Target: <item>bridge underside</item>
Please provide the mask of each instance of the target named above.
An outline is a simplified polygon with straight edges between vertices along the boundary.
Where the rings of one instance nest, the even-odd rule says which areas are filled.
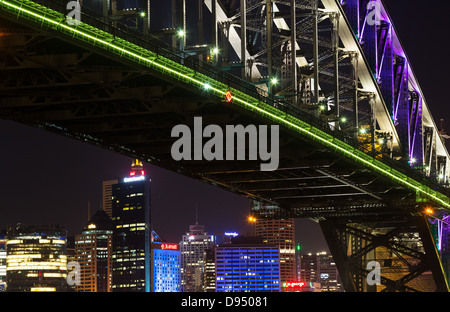
[[[274,171],[260,171],[261,161],[204,161],[173,161],[170,148],[177,139],[171,137],[172,128],[179,123],[194,129],[194,116],[203,117],[203,126],[214,124],[224,129],[226,125],[261,125],[260,116],[182,84],[178,81],[164,78],[148,70],[91,47],[86,47],[75,42],[65,41],[50,33],[24,26],[15,21],[0,19],[0,117],[47,130],[124,154],[196,179],[202,180],[262,203],[279,207],[271,217],[311,218],[321,222],[324,233],[338,265],[347,290],[365,290],[361,282],[366,273],[363,262],[374,257],[374,250],[368,247],[385,248],[393,254],[383,259],[385,265],[395,256],[397,260],[405,260],[398,255],[403,251],[415,261],[407,267],[412,271],[397,282],[387,278],[382,280],[388,290],[411,290],[407,283],[422,273],[432,271],[435,290],[448,290],[443,275],[429,231],[424,230],[424,221],[418,217],[423,205],[417,203],[415,192],[399,186],[394,182],[358,165],[311,141],[301,137],[285,128],[280,128],[279,168]],[[390,240],[401,234],[417,236],[417,232],[422,242],[401,248]],[[349,256],[349,242],[358,242],[358,247]],[[379,229],[395,229],[396,235]],[[393,220],[397,225],[389,225]],[[373,232],[380,232],[381,237]]]
[[[389,218],[354,218],[350,219],[336,218],[330,218],[319,223],[338,269],[345,290],[349,292],[417,292],[421,291],[428,292],[448,292],[448,286],[433,239],[429,233],[431,232],[429,222],[422,216],[399,215]]]
[[[149,71],[102,54],[98,51],[86,49],[35,30],[24,28],[18,24],[2,21],[1,50],[0,113],[3,118],[42,128],[85,141],[135,157],[139,157],[153,164],[213,183],[253,199],[265,201],[290,210],[295,217],[312,217],[348,215],[391,214],[400,201],[407,210],[416,202],[416,194],[392,183],[314,143],[302,138],[286,129],[280,128],[279,170],[261,171],[260,164],[269,162],[264,160],[218,161],[174,161],[171,154],[172,145],[179,138],[171,137],[172,128],[178,124],[184,124],[194,130],[194,116],[202,117],[203,127],[213,123],[224,129],[226,125],[261,125],[260,116],[191,88],[187,88],[176,81],[165,80]],[[203,143],[210,139],[205,137]]]

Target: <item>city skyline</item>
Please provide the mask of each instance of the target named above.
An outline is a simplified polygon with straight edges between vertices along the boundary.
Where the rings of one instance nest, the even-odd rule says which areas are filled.
[[[0,151],[3,161],[0,169],[4,176],[9,176],[8,182],[2,181],[1,195],[4,207],[15,207],[11,210],[4,209],[0,221],[0,229],[5,229],[9,226],[21,222],[27,224],[60,224],[66,227],[69,235],[79,234],[88,220],[88,211],[91,217],[102,207],[102,182],[109,179],[122,178],[128,175],[133,159],[122,155],[38,129],[7,121],[0,123],[2,142],[11,148]],[[144,163],[144,167],[151,179],[151,211],[154,231],[163,239],[169,242],[178,243],[182,237],[196,221],[205,226],[206,231],[210,234],[228,231],[234,231],[242,235],[253,235],[253,225],[248,222],[247,218],[250,212],[250,203],[248,199],[213,186],[152,165]],[[296,240],[308,251],[328,250],[317,223],[307,220],[296,220]],[[34,177],[35,184],[43,187],[34,189],[31,182],[27,196],[20,197],[21,188],[15,187],[28,175]],[[8,131],[13,131],[17,142],[7,136]],[[13,162],[21,167],[7,165]],[[31,154],[31,150],[37,150],[35,154]],[[174,192],[179,196],[172,196]]]
[[[71,235],[77,234],[88,219],[88,205],[91,217],[101,206],[101,181],[124,176],[128,173],[131,158],[66,138],[6,121],[0,121],[0,150],[2,179],[0,193],[2,199],[2,215],[0,219],[0,229],[21,222],[28,224],[64,224]],[[149,169],[152,180],[152,214],[154,222],[154,230],[163,238],[169,241],[178,242],[183,234],[188,231],[189,225],[195,223],[196,207],[198,207],[198,222],[206,226],[207,233],[232,230],[245,234],[252,230],[246,219],[249,209],[247,199],[163,169],[145,164]],[[440,71],[435,68],[436,56],[425,52],[432,47],[437,51],[445,51],[444,40],[438,40],[450,27],[444,17],[446,10],[436,11],[434,7],[421,6],[420,1],[410,2],[406,5],[397,1],[384,1],[396,24],[396,28],[417,74],[423,89],[434,115],[446,118],[445,123],[449,124],[445,90],[447,80],[443,76],[449,66],[449,62],[440,61]],[[304,237],[317,236],[319,243],[324,245],[318,226],[306,220],[297,220],[297,224],[303,224],[304,227],[296,226],[297,237]],[[312,243],[299,240],[306,250],[314,252],[325,248],[314,248]],[[417,22],[422,15],[432,16],[427,24]],[[227,213],[231,206],[236,208],[236,214]]]

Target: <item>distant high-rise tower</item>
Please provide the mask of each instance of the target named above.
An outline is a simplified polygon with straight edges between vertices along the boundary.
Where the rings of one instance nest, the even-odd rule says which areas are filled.
[[[331,255],[324,251],[315,254],[309,253],[301,256],[301,280],[305,282],[307,286],[311,288],[311,291],[334,292],[342,291],[342,284],[340,280],[336,266]]]
[[[84,227],[81,234],[75,236],[75,244],[76,260],[80,265],[80,284],[76,286],[76,292],[110,292],[112,288],[112,224],[111,220],[105,211],[99,210]]]
[[[205,266],[204,254],[205,250],[211,248],[213,244],[212,236],[205,232],[204,225],[199,225],[197,221],[195,225],[190,225],[190,229],[188,233],[182,237],[182,241],[180,242],[181,262],[181,284],[182,292],[203,292],[203,282]]]
[[[179,245],[177,244],[158,242],[153,242],[152,245],[152,278],[153,282],[152,287],[152,292],[181,292],[180,277],[180,254]]]
[[[297,280],[297,274],[295,251],[296,251],[295,244],[295,226],[294,219],[261,219],[256,221],[255,229],[256,235],[262,238],[264,243],[269,243],[279,247],[280,251],[280,265],[281,283],[290,282]]]
[[[111,219],[112,217],[112,189],[113,185],[117,184],[119,180],[115,179],[113,180],[109,180],[103,181],[102,186],[102,209],[108,214]]]
[[[67,234],[65,228],[57,225],[43,226],[28,226],[20,224],[9,228],[7,234],[8,238],[7,245],[7,292],[33,292],[46,291],[59,292],[68,290],[66,278],[67,276],[67,263],[66,244]]]
[[[262,243],[262,239],[258,237],[249,238],[243,237],[229,244],[221,245],[215,248],[216,274],[216,292],[280,292],[280,258],[279,247],[272,244]]]
[[[136,160],[132,165],[128,177],[123,178],[123,180],[112,187],[112,201],[113,239],[113,292],[150,292],[151,286],[151,281],[150,277],[151,273],[151,238],[150,201],[150,181],[143,168],[142,162]]]

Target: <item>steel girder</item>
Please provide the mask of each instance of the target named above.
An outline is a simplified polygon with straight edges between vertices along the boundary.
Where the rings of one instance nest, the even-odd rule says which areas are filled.
[[[427,219],[421,216],[399,215],[389,217],[366,219],[330,219],[320,222],[323,233],[332,253],[340,274],[345,290],[349,292],[377,291],[390,292],[408,292],[412,291],[439,292],[448,292],[449,288],[444,271],[441,265]],[[378,263],[381,273],[378,277],[378,283],[371,282],[375,267],[372,263]]]
[[[188,59],[180,59],[178,55],[169,54],[170,57],[176,57],[176,62],[163,57],[160,60],[168,64],[158,64],[158,75],[153,71],[143,70],[142,62],[149,62],[155,64],[160,52],[170,53],[152,45],[156,53],[123,40],[101,30],[84,25],[86,32],[75,30],[61,24],[56,21],[24,9],[30,19],[43,19],[48,22],[49,32],[43,35],[50,38],[56,42],[47,42],[52,51],[49,56],[45,47],[32,51],[31,47],[35,42],[39,43],[39,38],[35,41],[24,41],[25,48],[18,44],[19,50],[9,49],[15,45],[8,42],[9,38],[3,38],[6,45],[6,51],[14,57],[18,55],[32,60],[44,68],[58,70],[58,65],[62,62],[55,62],[55,54],[65,64],[69,58],[61,55],[71,54],[75,51],[89,56],[86,50],[93,52],[95,64],[76,64],[75,68],[83,69],[80,65],[86,66],[83,70],[87,70],[88,74],[83,77],[89,86],[93,85],[100,90],[98,94],[128,95],[132,94],[137,95],[137,101],[147,101],[146,105],[139,104],[141,108],[137,108],[132,111],[125,107],[120,107],[122,113],[126,112],[127,120],[111,128],[101,129],[111,125],[111,121],[104,123],[96,123],[99,119],[104,118],[105,109],[88,109],[81,105],[75,106],[80,99],[69,98],[67,105],[45,105],[49,103],[61,104],[63,102],[55,100],[55,93],[41,96],[44,101],[39,102],[39,106],[30,106],[27,111],[28,117],[43,125],[68,133],[79,133],[85,132],[85,137],[94,138],[97,133],[106,135],[102,139],[105,145],[113,144],[115,138],[115,146],[129,153],[151,155],[145,144],[151,144],[152,140],[145,140],[140,137],[131,138],[118,134],[125,124],[129,127],[133,119],[138,115],[137,120],[143,120],[143,124],[136,126],[134,131],[122,131],[136,134],[138,130],[146,129],[155,125],[155,121],[145,119],[143,116],[148,115],[148,118],[152,118],[152,110],[163,97],[172,103],[161,102],[160,108],[166,114],[164,118],[159,118],[158,122],[171,119],[189,124],[189,118],[195,113],[206,116],[217,116],[219,125],[224,125],[231,120],[229,116],[239,116],[233,117],[233,122],[239,121],[245,124],[258,124],[261,113],[276,123],[285,120],[277,116],[278,103],[273,107],[262,108],[263,103],[258,103],[258,108],[249,102],[255,100],[237,89],[233,91],[248,100],[242,102],[246,105],[254,107],[254,110],[237,105],[225,105],[203,89],[204,82],[199,82],[197,76],[213,83],[219,88],[224,87],[222,82],[214,79],[220,79],[221,75],[209,71],[215,78],[208,77],[183,65]],[[346,192],[342,194],[345,201],[352,202],[354,194],[366,196],[370,194],[368,199],[373,200],[376,193],[382,193],[385,198],[391,201],[414,197],[416,191],[423,193],[423,185],[401,172],[393,171],[389,164],[383,164],[360,151],[352,148],[343,142],[350,139],[344,135],[342,143],[336,139],[341,133],[331,130],[318,120],[310,119],[311,123],[322,128],[318,131],[307,123],[303,126],[297,126],[295,120],[289,120],[284,129],[286,136],[282,140],[283,148],[286,152],[282,155],[281,168],[295,168],[302,167],[302,161],[306,161],[306,157],[298,157],[290,150],[298,150],[298,145],[311,152],[307,157],[324,160],[333,165],[332,174],[339,175],[339,170],[345,170],[345,174],[357,177],[366,176],[366,181],[361,183],[356,181],[343,184],[352,185],[353,193]],[[106,61],[106,66],[130,66],[129,72],[140,71],[136,79],[130,79],[125,75],[122,80],[116,80],[112,85],[104,73],[99,73],[98,60]],[[295,208],[303,198],[311,198],[320,203],[322,194],[309,194],[309,197],[287,194],[283,189],[284,195],[276,197],[282,206]],[[24,117],[21,104],[24,100],[18,100],[12,96],[13,100],[8,103],[8,98],[4,96],[5,109],[4,113],[14,117]],[[59,36],[67,39],[65,34],[58,33],[58,31],[68,32],[73,36],[74,32],[79,36],[72,45],[70,39],[66,45],[58,45]],[[372,166],[376,163],[375,168],[387,175],[380,179],[367,168],[355,166],[353,161]],[[283,118],[297,116],[303,120],[307,116],[290,108],[289,115],[282,112]],[[71,68],[66,66],[62,69],[67,77],[80,77],[81,73],[74,71],[70,72]],[[305,131],[304,127],[308,127],[309,139],[296,138],[298,130]],[[8,2],[4,7],[15,12],[23,10]],[[217,184],[225,185],[233,189],[241,188],[228,184],[226,180],[216,179]],[[426,193],[440,202],[442,194],[435,195],[433,190],[429,189]],[[176,101],[182,98],[187,98],[193,101],[186,101],[185,105],[177,105]],[[335,151],[344,151],[350,158],[340,156],[336,158]],[[410,187],[405,189],[396,185],[397,181],[404,182]],[[338,202],[325,200],[331,206],[343,206]],[[270,202],[274,196],[265,195],[258,198],[264,198]],[[185,168],[196,165],[182,163],[177,164]],[[242,187],[243,193],[248,196],[254,196]],[[195,69],[200,65],[190,61],[190,65]],[[54,30],[55,24],[63,26],[60,30]],[[60,16],[49,9],[48,15]],[[91,113],[91,116],[81,116],[77,113]],[[121,144],[127,141],[131,142],[128,148]],[[370,185],[375,189],[360,191]],[[146,93],[152,93],[155,97],[150,99]],[[322,176],[315,171],[310,176]],[[30,2],[30,10],[37,5]],[[193,91],[189,86],[193,84],[197,86]],[[161,158],[148,156],[149,160]],[[202,94],[201,101],[198,100],[198,94]],[[248,164],[250,169],[255,168],[252,164]],[[214,181],[208,177],[201,177],[207,180]],[[393,192],[397,193],[397,196],[390,196]],[[30,55],[21,53],[27,50]],[[338,198],[338,194],[329,194]],[[150,57],[139,55],[145,53]],[[175,66],[176,70],[171,69],[170,66]],[[108,109],[115,108],[112,104]],[[56,37],[50,34],[56,32]],[[235,112],[230,115],[230,109]],[[134,49],[135,53],[127,50]],[[111,40],[119,42],[113,44]],[[201,67],[202,70],[211,69]],[[60,73],[58,77],[65,77]],[[226,81],[227,85],[233,81]],[[375,179],[379,183],[372,183]],[[100,25],[105,28],[105,23]],[[394,179],[389,182],[389,177]],[[124,48],[118,46],[124,44]],[[229,75],[227,79],[233,79]],[[159,129],[164,125],[158,125]],[[229,168],[235,168],[234,164]],[[364,198],[360,202],[368,200]],[[107,117],[113,119],[112,115]],[[95,36],[90,34],[95,32]],[[40,53],[34,55],[36,51]],[[244,82],[244,87],[248,86]],[[193,103],[190,107],[188,103]],[[92,131],[93,135],[88,132]],[[285,109],[289,107],[281,107]]]
[[[3,38],[3,71],[11,74],[3,81],[2,114],[7,117],[118,151],[209,182],[253,199],[263,201],[280,207],[279,213],[324,220],[365,217],[378,218],[399,211],[394,202],[416,202],[416,195],[414,191],[400,187],[392,180],[378,176],[366,168],[356,167],[354,162],[336,154],[319,143],[301,138],[293,129],[285,129],[282,134],[280,168],[276,172],[264,173],[258,170],[257,164],[250,162],[245,163],[228,162],[206,166],[203,162],[185,162],[174,165],[169,156],[170,139],[168,134],[175,121],[190,125],[193,114],[208,116],[210,122],[223,126],[230,123],[257,124],[260,116],[233,105],[226,105],[198,90],[193,91],[175,79],[158,77],[130,61],[121,60],[94,47],[89,49],[84,45],[58,45],[58,38],[47,33],[27,37],[30,32],[22,30],[18,32],[10,31],[16,35],[9,43],[7,38]],[[422,264],[401,280],[402,285],[426,270]],[[55,41],[48,46],[65,49],[47,53],[45,49],[32,49],[45,46],[47,37]],[[434,278],[439,291],[444,287],[438,273]],[[436,266],[431,258],[425,263],[436,273]],[[111,61],[101,66],[95,61],[107,59]],[[418,209],[411,204],[409,213],[414,213]],[[353,231],[352,235],[364,236],[359,232]],[[423,239],[424,246],[431,243]],[[198,94],[202,94],[202,99],[198,101]],[[407,290],[410,285],[398,289]],[[91,35],[83,34],[87,38],[92,39]],[[108,47],[112,44],[102,40]],[[72,92],[65,91],[69,85]],[[386,164],[386,170],[393,170]],[[358,255],[366,253],[361,249]]]
[[[139,69],[108,60],[100,61],[98,53],[71,46],[58,44],[53,37],[43,34],[24,35],[22,31],[15,32],[11,29],[11,36],[2,38],[7,46],[2,46],[1,106],[3,115],[10,119],[37,126],[136,157],[147,157],[150,162],[209,182],[253,199],[276,204],[292,212],[296,217],[312,217],[342,214],[362,214],[367,212],[364,208],[347,210],[346,206],[351,202],[354,206],[372,205],[372,212],[376,212],[379,201],[404,200],[415,200],[415,193],[400,188],[334,155],[322,147],[297,138],[293,132],[283,131],[280,138],[280,169],[271,173],[260,172],[257,162],[238,163],[225,161],[216,163],[190,162],[180,162],[174,165],[171,160],[170,148],[175,139],[170,137],[170,131],[175,123],[192,125],[192,116],[198,115],[205,116],[205,121],[224,126],[230,124],[258,124],[258,117],[231,106],[210,99],[202,93],[201,101],[196,93],[191,93],[173,83],[157,79]],[[56,51],[50,47],[55,45],[64,49]],[[384,204],[379,209],[384,210]]]
[[[350,25],[363,50],[375,80],[380,85],[380,89],[390,117],[394,123],[395,129],[388,130],[397,133],[402,152],[402,156],[410,161],[412,168],[438,180],[442,183],[448,183],[449,172],[444,173],[435,161],[430,161],[431,157],[442,157],[447,163],[450,159],[448,152],[443,141],[440,137],[439,130],[431,115],[423,93],[418,83],[406,54],[400,43],[395,30],[393,22],[381,1],[377,2],[366,0],[347,0],[342,3]],[[436,140],[436,145],[433,144],[432,140]]]

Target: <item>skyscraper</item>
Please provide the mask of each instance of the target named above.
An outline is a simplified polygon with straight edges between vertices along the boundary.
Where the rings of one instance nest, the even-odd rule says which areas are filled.
[[[180,254],[179,245],[175,244],[159,242],[152,242],[152,281],[153,279],[152,288],[152,292],[181,292],[180,277]]]
[[[84,227],[81,234],[75,236],[75,244],[76,260],[80,265],[80,284],[76,286],[76,292],[110,292],[112,288],[112,224],[111,220],[105,211],[99,210]]]
[[[67,291],[67,265],[66,244],[67,234],[65,228],[57,225],[43,226],[28,226],[21,224],[8,228],[7,255],[6,259],[7,265],[7,292],[54,291]]]
[[[256,235],[262,238],[264,243],[269,243],[279,247],[280,251],[280,273],[281,283],[296,281],[297,277],[296,273],[297,271],[296,267],[295,246],[295,224],[294,219],[256,219],[255,229]]]
[[[129,176],[124,178],[112,187],[112,202],[113,240],[113,291],[122,292],[150,292],[151,282],[150,278],[151,272],[151,233],[150,206],[150,180],[146,175],[141,161],[136,160],[132,164]]]
[[[205,269],[204,252],[205,250],[211,248],[213,244],[212,236],[205,232],[203,225],[191,225],[188,233],[182,237],[182,241],[180,242],[181,260],[181,282],[182,292],[203,292],[204,271]]]
[[[221,245],[215,248],[216,268],[216,292],[280,292],[280,258],[279,247],[271,244],[263,243],[260,238],[242,238],[230,244]]]
[[[205,261],[204,267],[203,284],[203,288],[205,292],[215,292],[216,278],[216,274],[215,253],[215,249],[214,247],[209,249],[205,249],[204,254],[204,263]]]
[[[112,189],[113,185],[117,184],[118,180],[116,179],[112,179],[114,180],[107,180],[102,182],[102,209],[107,213],[110,218],[112,218]]]
[[[324,251],[315,254],[309,253],[301,256],[301,280],[305,282],[307,287],[310,287],[312,291],[318,291],[337,292],[342,291],[342,285],[338,273],[337,268],[331,255]]]

